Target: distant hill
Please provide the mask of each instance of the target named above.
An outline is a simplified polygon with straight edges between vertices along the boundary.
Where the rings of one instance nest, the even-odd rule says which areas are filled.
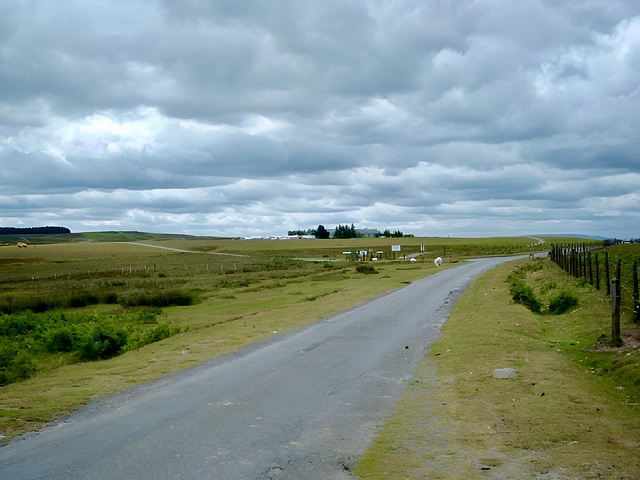
[[[613,238],[611,237],[599,236],[595,235],[577,234],[536,234],[530,236],[537,237],[541,237],[552,238],[556,237],[565,238],[578,238],[598,240],[603,240]]]
[[[0,235],[30,235],[53,234],[68,234],[72,232],[66,227],[54,226],[46,226],[44,227],[28,227],[24,228],[10,227],[0,227]]]
[[[29,233],[7,233],[0,237],[1,241],[6,244],[21,241],[30,244],[74,243],[87,242],[124,242],[157,240],[201,239],[205,240],[219,238],[221,237],[198,236],[179,234],[172,234],[152,233],[133,231],[114,231],[92,232],[71,233],[66,229],[67,233],[41,233],[34,231],[36,229],[26,229]]]

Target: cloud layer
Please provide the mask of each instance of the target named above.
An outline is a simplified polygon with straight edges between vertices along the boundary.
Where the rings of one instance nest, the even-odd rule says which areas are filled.
[[[362,227],[396,228],[422,235],[489,235],[568,232],[639,237],[640,213],[640,4],[634,0],[546,1],[352,1],[295,2],[165,1],[95,2],[9,1],[0,14],[0,224],[8,226],[58,224],[77,230],[129,229],[216,235],[270,235],[321,224],[354,223]]]

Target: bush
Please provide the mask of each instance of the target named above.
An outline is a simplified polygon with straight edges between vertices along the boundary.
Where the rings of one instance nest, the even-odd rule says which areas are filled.
[[[73,295],[72,296],[69,301],[69,306],[72,308],[81,308],[90,305],[98,304],[99,300],[97,296],[89,292],[81,292]]]
[[[145,310],[139,313],[137,319],[140,323],[147,324],[156,324],[157,320],[156,318],[160,311],[159,309],[155,310]]]
[[[553,289],[557,288],[557,286],[556,282],[552,279],[551,279],[541,285],[540,290],[540,291],[543,295]]]
[[[0,315],[0,336],[5,337],[11,337],[20,335],[24,335],[36,329],[38,325],[38,321],[36,317],[31,311],[19,314],[8,315]]]
[[[557,295],[551,298],[549,306],[549,311],[551,314],[558,315],[565,313],[574,307],[578,305],[578,300],[572,293],[568,292],[562,292]]]
[[[512,282],[510,288],[510,292],[514,301],[525,306],[534,313],[541,313],[541,305],[535,296],[533,289],[519,280],[518,282]]]
[[[127,332],[123,329],[114,325],[106,324],[100,324],[94,326],[89,332],[83,340],[80,345],[79,355],[81,359],[90,360],[106,359],[118,355],[127,343]]]
[[[76,349],[77,347],[76,343],[78,339],[78,334],[69,327],[63,326],[59,328],[48,332],[46,340],[46,349],[51,352],[70,352]]]
[[[361,264],[356,267],[356,272],[364,274],[378,274],[379,272],[372,266],[365,264]]]
[[[137,349],[146,345],[152,343],[165,339],[180,332],[182,330],[178,327],[172,327],[168,324],[158,324],[153,327],[141,332],[136,333],[130,337],[126,347],[127,350]]]
[[[103,302],[106,304],[114,304],[118,303],[118,297],[117,293],[111,292],[104,295]]]
[[[66,315],[60,312],[34,313],[30,311],[6,315],[0,314],[0,386],[28,378],[36,371],[35,358],[42,362],[43,368],[50,369],[53,363],[59,365],[80,360],[90,360],[107,359],[131,349],[161,340],[180,332],[179,328],[163,324],[159,325],[156,318],[160,309],[145,309],[118,316],[75,314]],[[56,362],[49,361],[55,356]]]
[[[145,306],[156,307],[179,306],[184,306],[191,305],[194,299],[193,295],[187,292],[176,290],[169,291],[162,291],[150,294],[145,292],[119,299],[120,304],[124,306]]]
[[[23,351],[23,352],[16,353],[16,349],[4,348],[0,352],[0,386],[2,386],[29,378],[36,372],[36,365],[34,361],[28,353]]]

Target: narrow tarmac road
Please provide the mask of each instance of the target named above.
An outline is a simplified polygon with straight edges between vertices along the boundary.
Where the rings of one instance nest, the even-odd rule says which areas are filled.
[[[63,422],[17,440],[0,449],[0,479],[282,479],[350,479],[349,472],[405,390],[415,366],[431,342],[437,338],[450,309],[476,275],[510,258],[484,258],[441,272],[345,312],[326,319],[302,331],[264,343],[182,373],[88,405]]]

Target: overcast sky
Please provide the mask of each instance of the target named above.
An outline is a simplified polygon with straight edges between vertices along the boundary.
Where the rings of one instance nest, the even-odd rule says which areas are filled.
[[[355,223],[357,227],[388,228],[426,236],[475,236],[550,233],[581,233],[623,237],[640,236],[640,2],[636,0],[426,0],[422,1],[152,0],[0,0],[0,226],[63,225],[75,231],[118,230],[244,236],[283,234],[292,229]]]

